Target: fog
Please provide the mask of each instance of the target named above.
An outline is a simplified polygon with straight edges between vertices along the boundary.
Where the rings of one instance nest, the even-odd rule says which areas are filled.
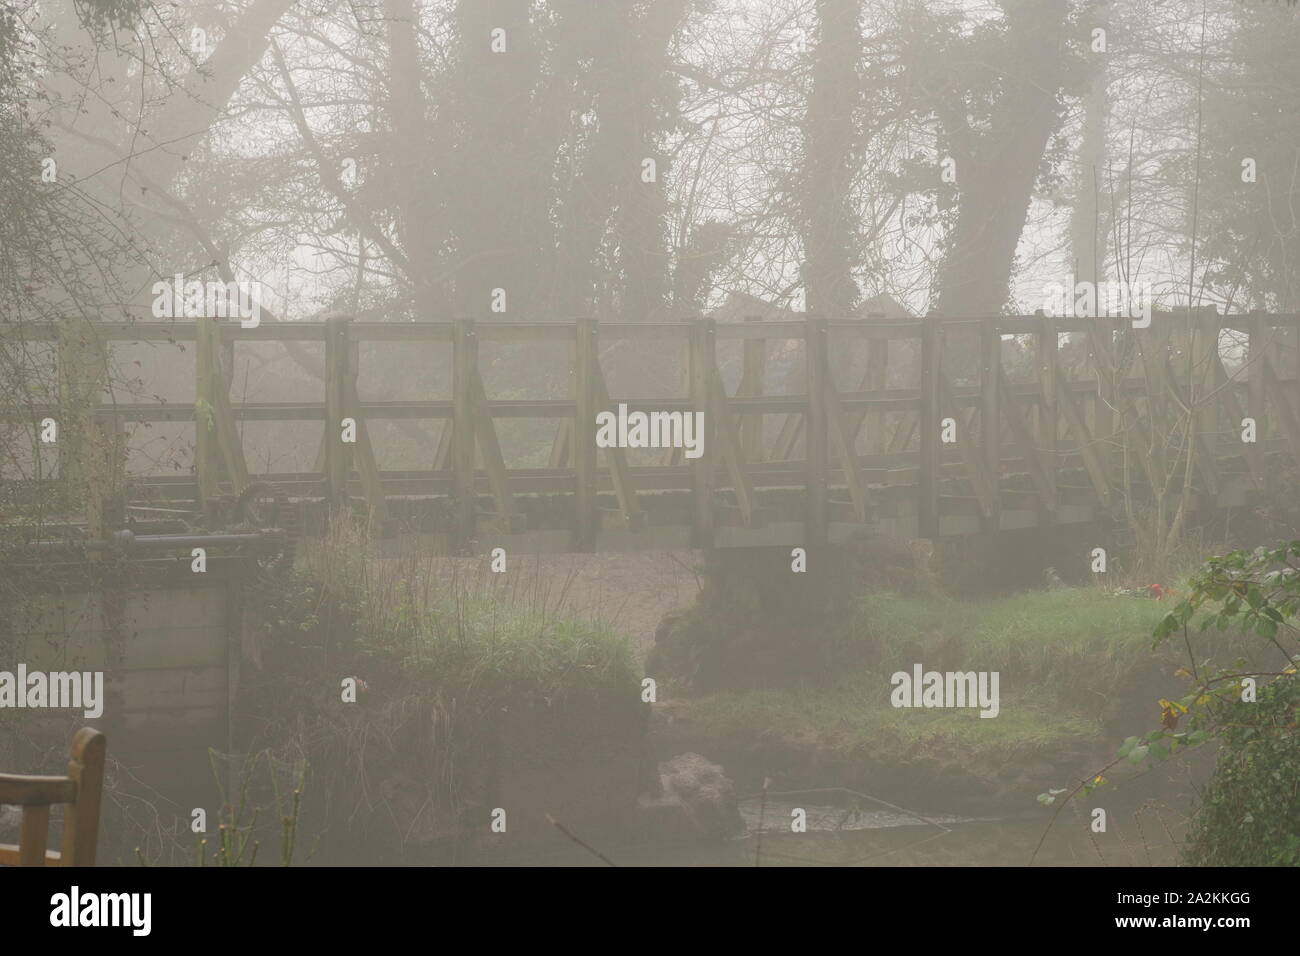
[[[1300,12],[1261,0],[199,0],[12,0],[0,21],[0,772],[60,773],[78,727],[107,736],[97,862],[122,865],[1117,866],[1296,864],[1298,805],[1263,778],[1295,780],[1295,744],[1241,734],[1294,715],[1300,448],[1300,60]],[[0,842],[30,838],[15,806],[0,809]]]

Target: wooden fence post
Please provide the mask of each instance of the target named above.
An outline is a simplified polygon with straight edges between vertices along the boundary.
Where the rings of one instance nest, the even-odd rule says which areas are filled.
[[[596,416],[599,411],[597,397],[599,327],[596,319],[584,318],[575,322],[575,411],[572,435],[572,455],[575,471],[575,500],[577,533],[574,550],[591,551],[595,548],[599,524],[597,472]]]
[[[105,347],[91,322],[80,317],[59,320],[57,327],[58,412],[57,424],[59,477],[65,499],[72,508],[89,501],[96,462],[92,451],[95,439],[95,410],[106,384],[107,370]]]
[[[1189,389],[1189,400],[1194,410],[1194,427],[1199,436],[1198,453],[1203,455],[1202,469],[1206,482],[1206,502],[1212,507],[1219,490],[1218,472],[1220,403],[1214,396],[1215,384],[1214,367],[1218,360],[1220,322],[1216,306],[1210,305],[1203,308],[1199,320],[1194,320],[1189,330],[1193,374]]]
[[[866,368],[864,376],[865,389],[871,393],[887,389],[889,342],[888,338],[867,338],[866,343]],[[866,427],[865,446],[868,454],[883,454],[889,449],[885,429],[886,413],[871,408],[862,415]],[[873,323],[886,322],[886,315],[880,311],[867,314],[866,321]]]
[[[713,479],[716,471],[714,463],[714,416],[710,413],[712,377],[716,374],[716,327],[713,319],[699,319],[691,324],[689,347],[690,400],[694,412],[703,413],[703,433],[697,436],[703,451],[699,457],[690,460],[691,481],[694,499],[692,545],[697,548],[713,547],[714,537]]]
[[[1001,353],[1001,336],[997,318],[987,318],[982,323],[980,333],[981,346],[980,395],[981,436],[983,440],[983,460],[989,483],[988,516],[982,522],[986,530],[1000,531],[1001,416],[1000,385],[1002,368]],[[965,440],[965,436],[958,435],[958,442]]]
[[[325,430],[324,437],[325,459],[325,480],[327,500],[330,508],[339,507],[347,501],[347,483],[351,462],[351,448],[343,439],[343,422],[347,414],[347,388],[350,353],[348,329],[349,319],[345,316],[332,316],[326,320],[325,357]]]
[[[941,466],[940,403],[940,363],[942,359],[941,322],[938,313],[930,312],[921,323],[920,392],[920,411],[918,424],[919,458],[917,529],[918,537],[936,539],[939,533],[939,470]]]
[[[477,494],[475,480],[476,443],[474,422],[475,406],[474,384],[478,363],[478,342],[474,319],[455,319],[453,335],[453,384],[452,461],[454,472],[455,505],[454,532],[456,547],[463,550],[476,535]]]
[[[763,393],[766,364],[766,338],[744,339],[743,354],[743,375],[738,394],[747,397],[760,397]],[[757,462],[765,460],[763,429],[764,417],[760,414],[743,415],[741,430],[741,445],[746,461]],[[744,322],[755,323],[762,321],[762,315],[749,315],[744,318]]]
[[[1036,336],[1039,386],[1037,433],[1036,440],[1041,453],[1044,473],[1054,499],[1058,496],[1058,453],[1059,415],[1057,401],[1057,381],[1059,374],[1059,336],[1055,317],[1046,315],[1042,309],[1035,313],[1040,324],[1040,329]],[[1039,524],[1049,523],[1056,520],[1056,510],[1039,508]]]
[[[212,320],[201,317],[195,320],[195,463],[198,488],[199,504],[205,512],[209,504],[219,491],[220,469],[219,453],[216,434],[216,414],[215,399],[217,384],[216,363],[217,331]]]
[[[1264,450],[1273,434],[1266,427],[1266,403],[1267,317],[1253,309],[1248,320],[1247,347],[1246,360],[1249,371],[1247,390],[1247,416],[1254,420],[1256,433],[1256,445],[1247,449],[1247,454],[1254,452],[1260,462],[1263,479],[1261,492],[1266,495],[1273,489],[1274,482],[1271,470],[1267,465],[1267,455]]]
[[[826,395],[829,377],[828,321],[822,316],[809,315],[806,320],[806,352],[808,403],[805,442],[807,465],[806,489],[807,501],[807,538],[810,543],[821,544],[826,543],[828,530],[827,507],[828,485],[828,417]]]

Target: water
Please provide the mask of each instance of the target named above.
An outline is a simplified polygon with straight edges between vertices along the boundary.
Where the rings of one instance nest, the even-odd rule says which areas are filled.
[[[862,810],[769,797],[764,807],[759,797],[746,798],[739,806],[747,828],[746,835],[720,842],[596,847],[619,866],[1026,866],[1041,841],[1034,866],[1155,866],[1177,864],[1176,840],[1182,835],[1181,817],[1167,810],[1146,809],[1112,816],[1105,833],[1091,833],[1090,816],[1066,808],[1044,840],[1050,811],[1014,818],[988,819],[926,814],[924,823],[904,810]],[[518,862],[527,865],[605,865],[577,845]],[[790,832],[791,813],[797,806],[807,811],[807,833]]]

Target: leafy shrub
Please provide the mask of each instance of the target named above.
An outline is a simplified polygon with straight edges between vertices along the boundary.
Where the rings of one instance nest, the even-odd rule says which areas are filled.
[[[1236,703],[1222,726],[1223,747],[1214,775],[1203,791],[1184,858],[1193,865],[1219,866],[1300,865],[1300,729],[1300,679],[1290,674],[1261,689],[1257,703]]]

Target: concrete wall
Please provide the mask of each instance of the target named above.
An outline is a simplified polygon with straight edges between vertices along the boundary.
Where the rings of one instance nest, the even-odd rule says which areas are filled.
[[[61,773],[61,761],[50,762],[50,751],[64,753],[72,733],[80,726],[93,726],[107,734],[110,783],[155,802],[160,812],[168,810],[188,816],[191,806],[213,806],[216,791],[207,748],[230,752],[230,708],[237,686],[240,636],[237,581],[229,574],[190,574],[186,564],[183,575],[164,571],[130,575],[131,583],[122,588],[69,585],[60,592],[36,593],[14,622],[11,646],[0,648],[0,670],[15,671],[21,662],[31,671],[104,671],[103,716],[90,720],[78,709],[0,711],[0,733],[17,741],[3,756],[22,772]]]

